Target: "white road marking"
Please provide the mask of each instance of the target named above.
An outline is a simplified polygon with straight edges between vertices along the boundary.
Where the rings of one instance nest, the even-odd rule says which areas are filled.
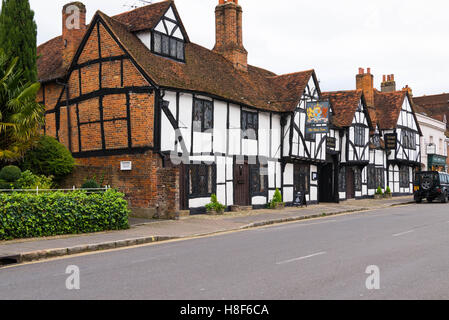
[[[314,257],[324,255],[328,253],[326,252],[321,252],[314,254],[297,258],[280,262],[276,263],[277,265],[281,265],[290,263],[299,261],[308,259]]]
[[[411,231],[401,232],[403,233],[394,234],[393,237],[397,237],[408,234],[415,232],[415,230],[409,230]]]

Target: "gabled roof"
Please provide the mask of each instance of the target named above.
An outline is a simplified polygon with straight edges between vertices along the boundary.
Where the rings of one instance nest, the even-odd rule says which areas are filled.
[[[66,71],[63,67],[63,62],[62,51],[63,45],[62,36],[59,36],[41,45],[37,49],[37,54],[38,58],[37,61],[38,77],[39,81],[44,82],[64,77]]]
[[[351,90],[349,91],[344,91],[326,92],[322,94],[322,97],[329,100],[332,105],[334,113],[333,116],[333,123],[337,126],[342,128],[349,127],[353,124],[354,117],[363,96],[363,90]]]
[[[181,27],[181,31],[184,35],[186,41],[189,42],[188,36],[183,25],[173,0],[164,1],[145,6],[126,12],[120,14],[112,17],[127,27],[129,31],[136,32],[150,30],[154,29],[170,7],[172,8],[176,18]]]
[[[376,116],[380,129],[384,130],[395,129],[397,125],[404,101],[407,96],[407,91],[399,91],[391,92],[387,93],[374,90],[374,96],[376,112]]]
[[[446,115],[446,119],[449,120],[449,98],[449,94],[444,93],[444,94],[424,96],[420,97],[414,97],[413,99],[418,111],[424,113],[429,116],[440,121],[444,121],[444,115]],[[449,121],[448,122],[448,129],[449,127]]]
[[[168,0],[145,6],[126,12],[114,16],[114,20],[115,19],[126,26],[129,31],[135,32],[145,30],[149,30],[154,28],[168,9],[172,3],[172,1]]]
[[[236,70],[231,62],[218,53],[193,43],[188,42],[185,46],[185,63],[179,62],[153,54],[140,40],[132,31],[141,29],[148,21],[148,25],[157,23],[168,8],[167,5],[174,5],[171,0],[158,3],[134,10],[111,18],[99,10],[93,19],[101,19],[109,30],[152,82],[159,87],[177,89],[210,95],[243,105],[274,112],[287,112],[294,111],[302,96],[308,83],[313,78],[316,83],[316,76],[313,70],[301,72],[280,76],[266,70],[248,65],[248,72]],[[46,69],[45,65],[41,65],[42,69]],[[48,54],[42,49],[42,54]]]

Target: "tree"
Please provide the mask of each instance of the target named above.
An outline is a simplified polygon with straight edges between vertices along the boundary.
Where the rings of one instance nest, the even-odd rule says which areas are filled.
[[[25,170],[29,170],[36,174],[49,176],[53,176],[58,180],[71,173],[75,166],[75,161],[70,151],[62,144],[52,137],[46,136],[42,136],[39,140],[25,155],[21,166]]]
[[[21,158],[39,136],[39,131],[44,122],[44,107],[36,102],[36,95],[40,87],[39,82],[31,83],[24,83],[22,70],[17,68],[18,58],[11,60],[0,48],[0,161],[15,161]]]
[[[32,11],[28,0],[2,0],[2,6],[0,14],[0,46],[4,51],[7,57],[11,60],[18,56],[18,68],[24,71],[23,76],[26,82],[37,82],[37,66],[36,62],[37,56],[37,39],[37,27],[34,18],[34,12]]]

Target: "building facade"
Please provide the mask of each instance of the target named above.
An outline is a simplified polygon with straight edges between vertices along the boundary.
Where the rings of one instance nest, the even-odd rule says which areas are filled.
[[[445,134],[447,126],[446,122],[439,121],[422,113],[417,113],[417,118],[423,133],[421,139],[422,153],[422,171],[442,171],[447,172],[447,138]]]
[[[186,210],[196,213],[203,212],[213,193],[226,207],[239,206],[265,207],[277,189],[281,190],[285,202],[291,204],[300,191],[309,203],[330,202],[372,196],[377,188],[389,185],[396,194],[411,193],[413,172],[420,161],[419,137],[420,130],[415,118],[410,95],[405,91],[379,92],[374,89],[371,72],[357,74],[357,91],[322,93],[314,70],[279,75],[248,64],[242,29],[243,11],[237,0],[220,0],[216,8],[216,43],[212,51],[191,42],[173,1],[168,0],[149,5],[112,17],[98,11],[87,26],[85,6],[77,1],[64,6],[62,35],[38,47],[38,71],[42,86],[38,100],[46,106],[45,133],[56,138],[70,150],[77,160],[78,168],[65,183],[78,186],[87,177],[101,177],[105,184],[118,188],[126,194],[131,206],[143,215],[164,217],[168,213]],[[321,109],[329,119],[326,131],[311,134],[308,130],[308,106],[329,101],[329,109]],[[383,141],[385,134],[396,134],[398,142],[396,150],[387,150]],[[80,19],[70,19],[75,13]],[[80,22],[71,26],[68,21]]]

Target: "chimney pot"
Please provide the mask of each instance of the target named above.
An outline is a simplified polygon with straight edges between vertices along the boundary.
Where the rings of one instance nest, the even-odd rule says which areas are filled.
[[[391,81],[395,81],[395,77],[393,73],[391,76]]]
[[[364,69],[363,68],[359,68],[359,75],[363,75],[364,73]]]
[[[367,68],[367,74],[371,74],[371,68]]]
[[[386,75],[383,75],[383,81],[385,84],[386,80]]]

